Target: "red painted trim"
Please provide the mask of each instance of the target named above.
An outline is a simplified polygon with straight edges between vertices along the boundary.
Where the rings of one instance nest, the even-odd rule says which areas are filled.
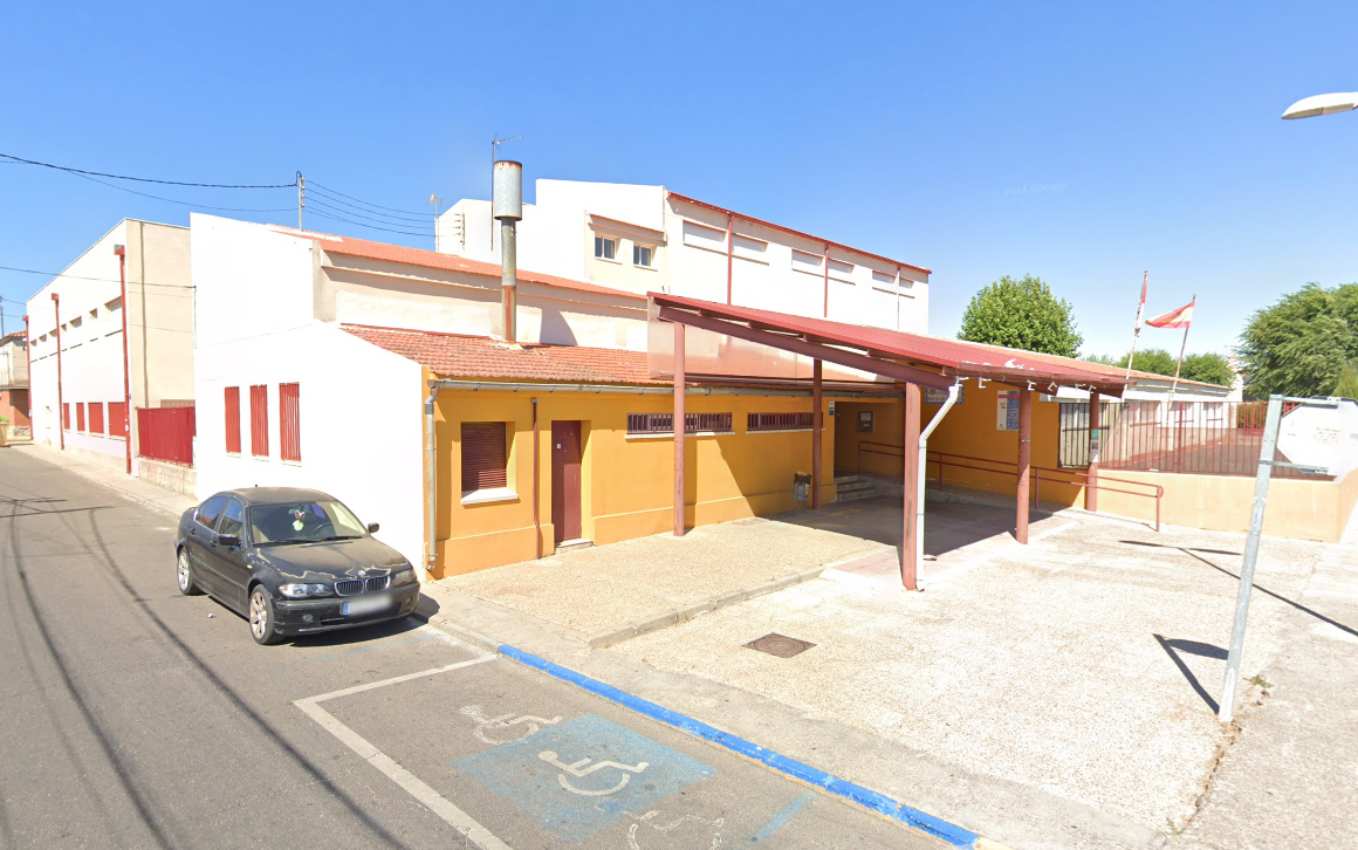
[[[830,245],[826,243],[823,253],[823,314],[824,318],[828,319],[829,286],[829,274],[830,256],[829,251]]]
[[[1016,513],[1015,538],[1021,544],[1027,544],[1029,536],[1029,507],[1031,466],[1031,452],[1033,408],[1033,390],[1021,389],[1019,393],[1020,412],[1019,417],[1019,440],[1017,466]]]
[[[763,219],[718,206],[695,198],[671,191],[667,196],[673,199],[756,224],[810,241],[826,243],[867,258],[873,259],[898,268],[907,268],[928,275],[932,273],[930,269],[857,248],[847,244],[830,241],[820,237]]]
[[[920,474],[918,456],[921,410],[921,390],[918,384],[908,384],[903,395],[902,438],[902,473],[903,479],[902,508],[902,541],[900,555],[900,570],[902,585],[908,591],[918,590],[918,573],[916,537],[918,533],[917,521],[917,482]]]
[[[685,398],[686,363],[685,324],[675,323],[674,330],[673,405],[674,475],[673,509],[674,513],[674,536],[683,536],[685,532],[685,474],[685,439],[686,421]]]
[[[54,292],[50,294],[54,305],[54,315],[56,323],[54,334],[56,347],[58,411],[64,410],[63,401],[61,342],[61,334],[59,304],[59,294]],[[59,424],[59,448],[64,450],[64,433],[67,424],[62,420]]]
[[[1090,452],[1085,491],[1085,509],[1091,512],[1098,511],[1098,485],[1099,455],[1102,450],[1102,440],[1098,432],[1101,426],[1101,401],[1100,394],[1096,391],[1092,391],[1089,396],[1088,421],[1090,440],[1098,448]]]
[[[814,510],[820,506],[819,492],[822,482],[822,442],[823,417],[822,410],[822,384],[823,362],[817,358],[813,363],[812,388],[812,475],[810,504]]]
[[[726,304],[733,304],[733,264],[734,230],[733,228],[734,216],[728,213],[727,218],[726,240],[727,244],[726,260],[727,260],[727,291]]]
[[[538,398],[530,398],[531,410],[531,425],[533,436],[532,485],[531,489],[532,507],[532,514],[535,536],[535,552],[538,559],[543,558],[542,534],[540,512],[540,441],[538,418]]]
[[[952,385],[952,379],[936,373],[877,358],[811,342],[795,337],[770,333],[733,321],[726,321],[716,317],[686,312],[675,307],[661,306],[658,316],[661,320],[684,324],[801,354],[816,359],[820,359],[905,382],[945,389]]]
[[[127,297],[125,267],[126,252],[124,246],[116,244],[114,251],[119,261],[120,287],[120,308],[122,328],[122,348],[124,393],[123,424],[125,451],[125,474],[132,475],[132,441],[130,423],[130,413],[131,409],[129,350],[127,322],[128,304]],[[140,427],[137,434],[140,438]]]

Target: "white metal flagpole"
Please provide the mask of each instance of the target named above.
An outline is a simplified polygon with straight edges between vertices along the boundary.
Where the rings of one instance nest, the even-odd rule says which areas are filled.
[[[1124,380],[1129,382],[1134,359],[1137,343],[1141,329],[1145,306],[1147,298],[1148,282],[1148,270],[1143,272],[1143,282],[1134,329],[1134,334]]]
[[[1179,355],[1168,401],[1170,415],[1173,413],[1174,398],[1180,376],[1181,368],[1186,349],[1186,341],[1191,324],[1191,320],[1184,325],[1184,332],[1181,344],[1181,349]],[[1195,293],[1189,304],[1190,310],[1195,306],[1196,300],[1196,295]]]

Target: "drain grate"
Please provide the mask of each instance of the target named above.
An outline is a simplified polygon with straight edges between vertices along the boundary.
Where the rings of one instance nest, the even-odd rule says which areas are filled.
[[[789,658],[797,655],[816,645],[810,642],[775,633],[770,633],[744,645],[746,647],[782,658]]]

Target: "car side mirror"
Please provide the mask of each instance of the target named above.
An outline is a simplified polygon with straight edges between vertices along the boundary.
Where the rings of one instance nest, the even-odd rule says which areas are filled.
[[[374,534],[378,532],[380,528],[380,524],[375,522],[368,524],[367,529],[368,534]]]
[[[227,547],[238,547],[242,541],[238,535],[232,535],[222,534],[217,536],[217,543],[222,546]]]

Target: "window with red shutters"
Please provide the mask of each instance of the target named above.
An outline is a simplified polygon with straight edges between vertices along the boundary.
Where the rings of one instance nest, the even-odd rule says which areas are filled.
[[[265,457],[269,456],[267,401],[267,385],[252,385],[250,389],[251,439],[252,456]]]
[[[300,388],[298,383],[279,384],[280,453],[282,460],[301,462],[300,442]]]
[[[241,450],[241,428],[240,387],[224,387],[225,442],[225,449],[227,453],[239,454]]]
[[[108,402],[108,434],[112,437],[127,438],[127,407],[125,402]]]
[[[461,425],[461,459],[462,463],[461,488],[463,492],[507,487],[506,462],[506,430],[504,422],[468,422]]]
[[[76,430],[83,433],[86,429],[85,414],[85,403],[79,401],[76,405]]]
[[[90,433],[103,435],[105,431],[104,424],[104,404],[101,402],[92,402],[88,404],[89,427]]]
[[[70,408],[70,403],[62,403],[62,426],[64,430],[70,430],[71,425]]]

